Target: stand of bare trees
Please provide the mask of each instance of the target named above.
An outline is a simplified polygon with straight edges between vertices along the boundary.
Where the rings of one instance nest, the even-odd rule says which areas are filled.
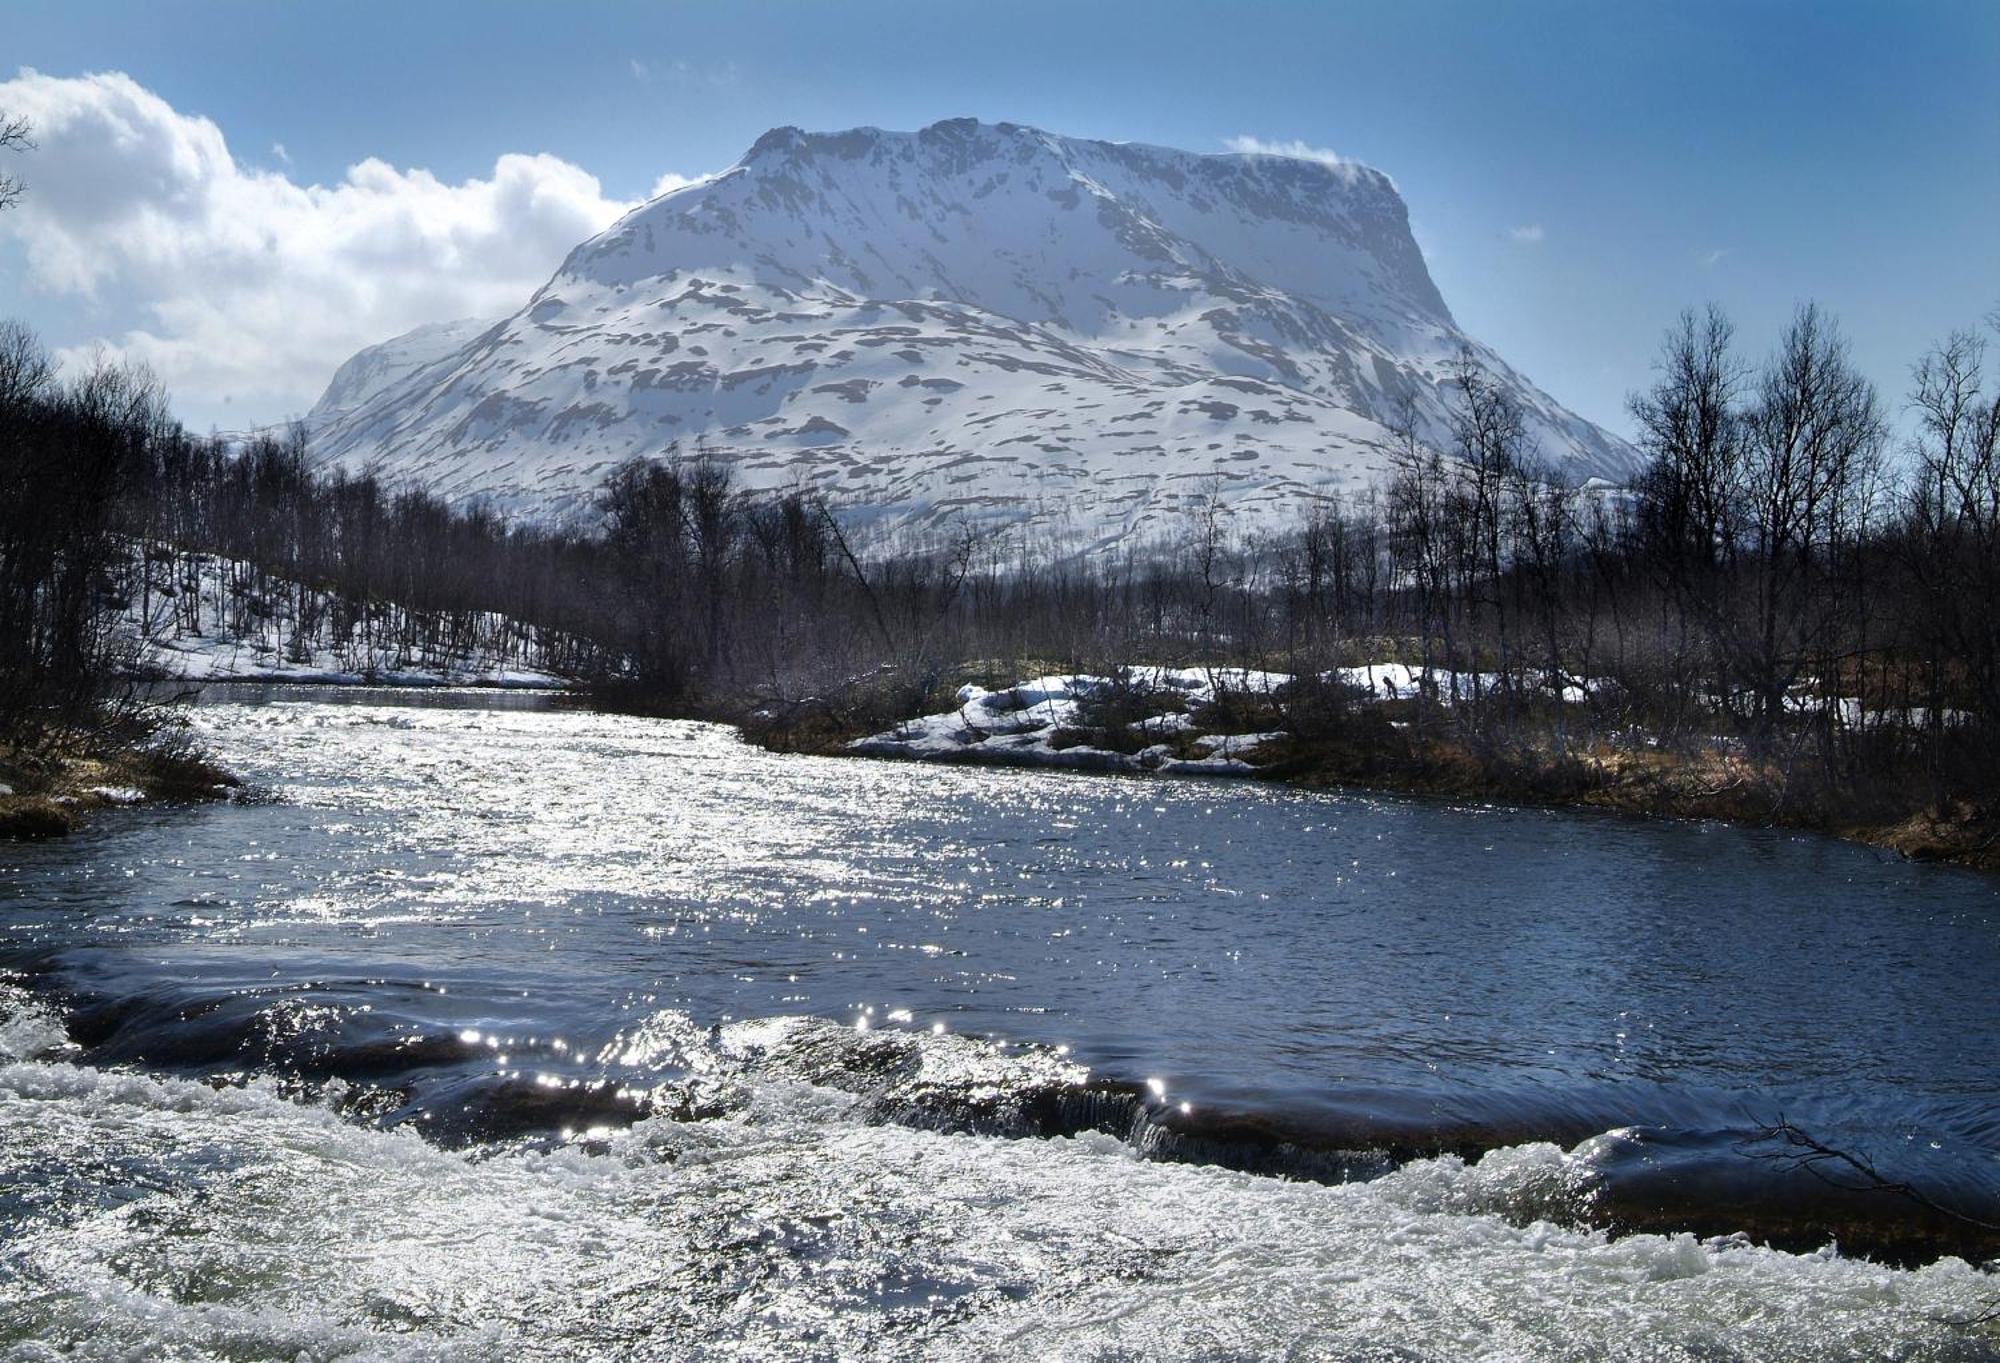
[[[1884,413],[1829,317],[1804,308],[1761,365],[1741,359],[1719,312],[1689,313],[1667,334],[1654,384],[1631,401],[1647,465],[1631,488],[1567,486],[1540,458],[1506,392],[1467,362],[1449,377],[1455,420],[1437,447],[1404,422],[1387,484],[1362,498],[1313,502],[1285,534],[1237,535],[1218,487],[1189,498],[1180,537],[1084,557],[965,527],[889,553],[809,493],[746,493],[703,451],[630,462],[605,481],[591,522],[567,529],[528,524],[315,464],[301,431],[228,445],[187,435],[144,379],[105,365],[63,384],[23,329],[0,336],[0,719],[88,704],[119,664],[111,621],[137,594],[170,593],[196,555],[226,558],[248,609],[289,593],[288,620],[372,649],[440,655],[504,617],[525,659],[590,679],[623,702],[684,712],[817,720],[835,732],[912,713],[970,673],[1001,678],[1020,668],[1107,671],[1132,661],[1254,665],[1317,680],[1337,667],[1392,661],[1414,669],[1425,697],[1403,723],[1413,743],[1449,742],[1478,760],[1567,763],[1615,747],[1735,754],[1789,776],[1921,795],[1934,808],[1989,798],[2000,743],[2000,408],[1979,337],[1954,335],[1914,370],[1915,436],[1894,462]]]
[[[53,365],[24,327],[0,323],[0,731],[13,731],[38,720],[75,726],[99,720],[104,680],[115,670],[117,643],[105,605],[106,590],[127,558],[118,533],[120,512],[154,443],[170,428],[162,395],[152,384],[120,368],[99,363],[70,383],[58,383]]]

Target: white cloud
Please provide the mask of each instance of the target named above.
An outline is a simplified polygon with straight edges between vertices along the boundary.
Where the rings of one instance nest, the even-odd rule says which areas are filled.
[[[1369,168],[1364,163],[1344,156],[1333,150],[1310,145],[1300,140],[1272,141],[1249,135],[1239,135],[1226,138],[1224,144],[1229,151],[1243,154],[1277,156],[1316,162],[1337,170],[1349,178]]]
[[[1511,229],[1508,235],[1514,242],[1529,245],[1537,245],[1543,242],[1546,235],[1544,227],[1538,223],[1517,226]]]
[[[1711,269],[1722,261],[1729,253],[1728,248],[1714,248],[1700,255],[1698,262],[1702,269]]]
[[[634,79],[640,81],[647,81],[650,77],[651,73],[647,64],[636,58],[629,58],[628,62],[631,73]]]
[[[283,142],[273,142],[272,147],[272,153],[279,162],[290,165],[291,158]]]
[[[1238,135],[1226,139],[1225,144],[1229,150],[1237,153],[1280,156],[1315,161],[1337,166],[1356,164],[1331,149],[1313,147],[1300,140],[1270,141],[1247,135]]]
[[[649,198],[656,198],[673,191],[694,184],[701,183],[705,177],[690,177],[671,172],[662,175],[656,180],[650,191]]]
[[[33,192],[0,226],[20,241],[31,286],[73,300],[108,330],[99,340],[109,350],[150,364],[184,407],[213,415],[226,402],[236,420],[261,421],[301,412],[314,400],[336,366],[355,350],[431,321],[504,314],[522,303],[571,249],[635,205],[607,196],[595,176],[555,156],[505,153],[487,176],[449,183],[422,169],[400,169],[374,157],[358,162],[334,185],[305,184],[237,161],[214,122],[179,111],[121,72],[55,79],[26,69],[0,86],[0,107],[31,120],[36,135]],[[654,187],[656,194],[686,181],[669,174]]]

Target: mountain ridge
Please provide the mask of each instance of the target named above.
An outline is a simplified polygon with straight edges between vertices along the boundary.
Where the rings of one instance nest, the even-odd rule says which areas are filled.
[[[1460,330],[1429,274],[1393,180],[1371,167],[1252,152],[1194,153],[956,119],[913,132],[770,130],[729,170],[651,200],[573,250],[547,283],[509,318],[424,329],[354,356],[307,420],[328,457],[520,512],[579,513],[605,472],[625,459],[702,446],[753,486],[814,485],[858,517],[917,531],[949,520],[1022,521],[1084,548],[1167,532],[1189,500],[1213,484],[1246,523],[1279,524],[1319,497],[1364,494],[1387,469],[1393,414],[1408,403],[1425,431],[1442,436],[1447,369],[1463,351],[1517,397],[1540,450],[1566,477],[1622,477],[1633,465],[1629,447],[1565,410]]]

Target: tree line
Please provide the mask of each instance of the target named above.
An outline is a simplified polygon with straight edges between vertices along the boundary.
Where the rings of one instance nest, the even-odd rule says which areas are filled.
[[[647,707],[851,726],[914,712],[962,673],[1033,667],[1104,671],[1138,661],[1256,665],[1314,678],[1337,666],[1395,660],[1415,670],[1430,701],[1411,722],[1479,752],[1582,752],[1604,743],[1720,747],[1850,780],[1869,770],[1921,771],[1936,798],[1986,787],[2000,700],[2000,407],[1980,335],[1955,334],[1916,364],[1907,400],[1915,432],[1897,449],[1887,410],[1826,313],[1804,307],[1761,363],[1747,362],[1719,311],[1689,312],[1665,336],[1654,381],[1630,401],[1644,468],[1628,487],[1570,485],[1533,445],[1514,399],[1468,359],[1449,375],[1449,436],[1426,441],[1411,413],[1396,423],[1389,478],[1359,497],[1312,500],[1286,531],[1237,534],[1221,483],[1194,486],[1174,533],[1109,554],[1067,556],[1015,533],[959,525],[895,548],[860,542],[854,524],[809,491],[746,492],[703,450],[626,463],[604,481],[590,515],[562,527],[526,522],[316,462],[302,428],[231,442],[188,434],[144,375],[103,362],[63,379],[25,328],[0,328],[0,722],[85,714],[120,669],[134,594],[170,593],[194,555],[228,559],[247,599],[283,598],[297,627],[415,655],[447,653],[493,615],[507,619],[523,657],[592,681],[605,696]]]

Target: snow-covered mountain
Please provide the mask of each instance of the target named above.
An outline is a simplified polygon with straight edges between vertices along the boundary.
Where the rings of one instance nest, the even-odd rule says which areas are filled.
[[[1406,207],[1388,176],[1363,166],[1260,154],[1208,154],[1068,138],[1017,125],[951,120],[914,132],[772,130],[731,170],[655,199],[574,250],[551,280],[508,319],[425,328],[351,358],[309,418],[320,451],[461,498],[484,497],[508,509],[559,514],[582,508],[607,470],[627,457],[708,448],[752,486],[818,485],[861,515],[915,529],[962,517],[1027,521],[1079,547],[1173,532],[1180,509],[1218,485],[1243,524],[1289,521],[1315,496],[1359,490],[1382,476],[1399,399],[1409,393],[1433,435],[1442,434],[1445,368],[1465,346],[1519,399],[1543,455],[1573,475],[1621,478],[1633,464],[1630,448],[1562,407],[1458,330],[1409,231]]]
[[[423,325],[403,335],[362,350],[341,364],[307,420],[314,431],[323,431],[354,414],[366,402],[414,372],[454,352],[494,324],[493,320],[465,319]]]

